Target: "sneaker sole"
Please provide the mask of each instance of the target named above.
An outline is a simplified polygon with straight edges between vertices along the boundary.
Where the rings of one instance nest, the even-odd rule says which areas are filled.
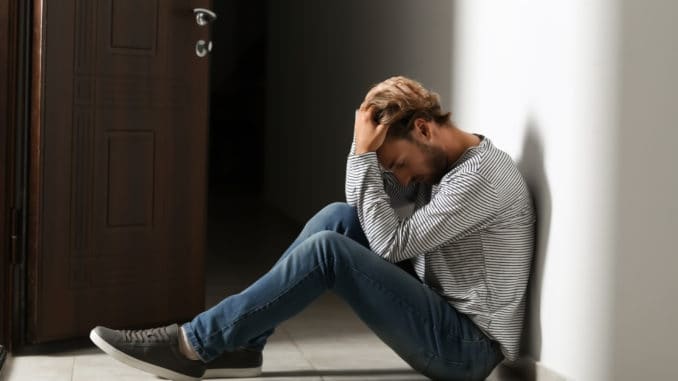
[[[202,378],[197,378],[178,373],[168,369],[149,363],[142,361],[127,354],[117,349],[108,343],[92,330],[89,336],[92,342],[103,351],[115,359],[127,365],[164,378],[175,381],[200,381]]]

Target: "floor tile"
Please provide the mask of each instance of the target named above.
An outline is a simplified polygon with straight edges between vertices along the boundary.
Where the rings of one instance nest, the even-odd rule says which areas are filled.
[[[23,356],[11,357],[3,370],[3,380],[10,381],[71,381],[74,365],[74,356],[40,356]]]
[[[305,357],[297,345],[290,339],[289,335],[283,327],[279,327],[273,335],[269,339],[263,353],[263,364],[262,371],[265,373],[275,373],[293,371],[300,371],[313,370],[311,363]]]
[[[158,381],[158,378],[150,374],[128,366],[103,353],[97,349],[93,349],[90,353],[76,356],[73,377],[73,381],[146,381]]]
[[[298,315],[281,325],[288,333],[292,340],[317,372],[325,380],[427,380],[419,375],[387,346],[361,321],[346,304],[333,294],[326,294],[319,299]]]

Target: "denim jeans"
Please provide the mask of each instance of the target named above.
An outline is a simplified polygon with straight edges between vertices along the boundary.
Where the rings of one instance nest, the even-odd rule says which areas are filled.
[[[489,339],[466,315],[460,313],[435,291],[396,265],[385,260],[370,250],[354,209],[345,203],[335,203],[327,206],[310,219],[298,237],[268,272],[241,293],[228,297],[215,306],[197,316],[183,327],[192,345],[202,360],[208,362],[224,352],[244,347],[261,350],[277,325],[298,313],[327,290],[331,290],[344,299],[364,323],[404,360],[417,371],[435,380],[483,380],[503,358],[497,342]]]

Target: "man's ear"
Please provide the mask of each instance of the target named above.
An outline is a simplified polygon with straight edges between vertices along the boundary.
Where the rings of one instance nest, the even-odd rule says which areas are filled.
[[[429,123],[423,118],[416,118],[414,122],[414,128],[413,126],[414,131],[413,131],[415,135],[418,135],[426,139],[430,139],[431,137],[431,131]]]

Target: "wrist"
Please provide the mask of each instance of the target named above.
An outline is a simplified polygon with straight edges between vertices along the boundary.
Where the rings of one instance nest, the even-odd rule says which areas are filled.
[[[355,151],[355,155],[361,155],[370,152],[374,152],[374,150],[371,150],[366,147],[356,147]]]

